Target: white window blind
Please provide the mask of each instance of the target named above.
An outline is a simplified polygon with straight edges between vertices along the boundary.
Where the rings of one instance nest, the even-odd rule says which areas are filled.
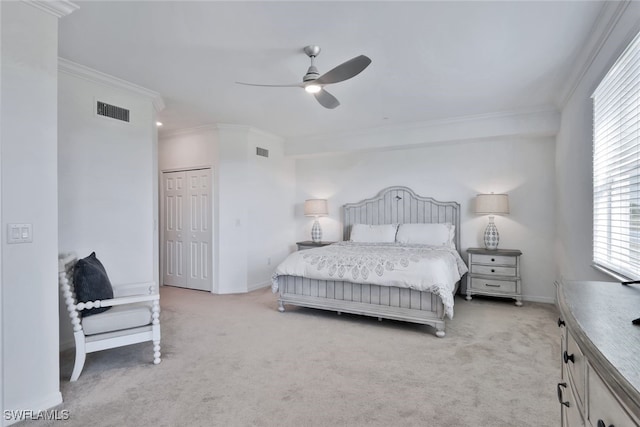
[[[602,81],[593,94],[594,109],[593,182],[593,260],[595,265],[634,280],[640,279],[640,137],[639,133],[640,111],[640,37],[636,36]]]

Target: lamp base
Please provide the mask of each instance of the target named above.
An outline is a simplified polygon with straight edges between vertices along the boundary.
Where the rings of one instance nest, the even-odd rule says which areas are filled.
[[[322,239],[322,230],[318,220],[316,219],[312,227],[311,232],[311,238],[314,243],[320,243]]]
[[[499,235],[498,230],[493,220],[494,216],[489,216],[489,223],[486,228],[484,234],[484,242],[486,249],[491,250],[495,250],[498,248],[499,240]]]

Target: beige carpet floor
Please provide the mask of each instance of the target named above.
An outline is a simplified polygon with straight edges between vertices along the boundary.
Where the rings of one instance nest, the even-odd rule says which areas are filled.
[[[518,309],[511,301],[475,298],[470,303],[457,296],[454,319],[447,323],[447,336],[441,339],[427,326],[348,315],[287,306],[285,314],[277,311],[276,297],[267,288],[243,295],[214,295],[202,292],[166,287],[161,289],[163,362],[156,366],[152,364],[152,345],[147,343],[90,354],[78,382],[67,381],[73,366],[73,352],[62,353],[61,386],[64,402],[58,409],[68,409],[71,419],[57,422],[29,421],[19,425],[94,426],[470,426],[515,427],[559,425],[560,412],[555,390],[560,371],[557,313],[553,305],[528,303]]]

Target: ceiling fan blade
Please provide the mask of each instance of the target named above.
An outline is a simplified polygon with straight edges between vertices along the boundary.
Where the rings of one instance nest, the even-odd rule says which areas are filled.
[[[299,83],[293,84],[275,85],[267,84],[257,84],[241,82],[236,81],[235,83],[238,84],[251,86],[272,87],[303,87],[303,84]]]
[[[339,106],[340,102],[332,95],[322,88],[319,92],[314,94],[315,97],[322,106],[329,109],[333,109]]]
[[[364,55],[360,55],[341,64],[324,74],[314,81],[318,84],[328,84],[337,83],[352,78],[361,72],[372,62],[371,59]]]

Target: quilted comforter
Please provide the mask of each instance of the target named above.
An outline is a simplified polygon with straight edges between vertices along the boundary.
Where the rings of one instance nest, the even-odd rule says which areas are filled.
[[[370,284],[408,288],[420,291],[428,291],[440,297],[443,302],[445,313],[449,318],[453,317],[454,286],[468,270],[464,262],[456,250],[448,247],[393,243],[369,243],[339,242],[326,246],[292,253],[279,265],[272,277],[272,289],[274,293],[278,291],[278,277],[283,275],[307,277],[313,279],[346,281],[356,283]]]

